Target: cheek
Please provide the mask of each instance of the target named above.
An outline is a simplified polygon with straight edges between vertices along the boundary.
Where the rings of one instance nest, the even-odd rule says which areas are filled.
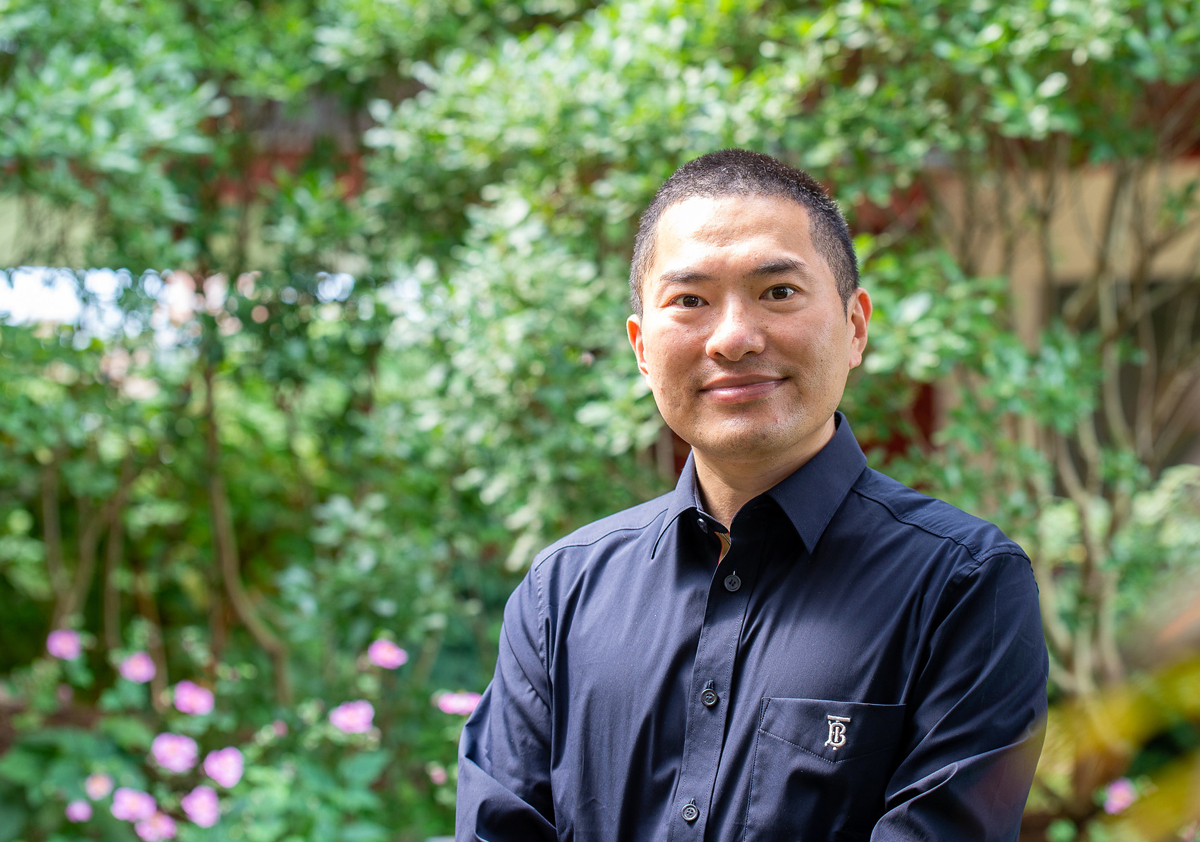
[[[652,377],[663,377],[673,373],[685,372],[694,364],[695,350],[698,341],[700,349],[704,346],[698,332],[675,328],[667,330],[662,329],[647,331],[643,338],[643,360]]]

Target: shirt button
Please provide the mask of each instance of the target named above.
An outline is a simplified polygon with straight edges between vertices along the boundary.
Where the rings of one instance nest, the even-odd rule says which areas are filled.
[[[681,815],[686,822],[691,823],[697,819],[699,815],[699,810],[694,804],[690,803],[682,807]]]
[[[740,589],[741,585],[741,579],[734,573],[726,577],[724,581],[724,585],[727,591],[733,593]]]
[[[702,517],[697,518],[697,524],[702,531],[706,533],[708,532],[708,522]]]
[[[716,705],[719,699],[718,695],[711,689],[705,689],[701,695],[701,701],[705,706],[710,708]]]

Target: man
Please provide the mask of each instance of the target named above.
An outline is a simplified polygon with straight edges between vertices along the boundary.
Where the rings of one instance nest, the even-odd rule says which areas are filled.
[[[628,336],[665,422],[693,448],[675,492],[580,529],[541,552],[507,605],[494,680],[462,733],[456,838],[500,842],[553,839],[643,842],[705,840],[939,840],[1015,840],[1041,742],[1047,665],[1032,569],[1023,551],[994,527],[871,471],[838,406],[850,370],[862,361],[871,313],[871,297],[860,287],[849,231],[836,206],[810,177],[757,153],[729,149],[687,163],[664,184],[642,219],[634,251]]]

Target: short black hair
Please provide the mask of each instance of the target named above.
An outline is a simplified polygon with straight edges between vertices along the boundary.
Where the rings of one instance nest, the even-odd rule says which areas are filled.
[[[692,197],[716,198],[728,196],[762,196],[787,198],[805,208],[810,218],[810,233],[814,246],[830,267],[836,281],[839,294],[845,306],[859,284],[858,266],[848,225],[836,203],[818,182],[805,172],[789,166],[765,154],[735,148],[710,153],[684,164],[662,185],[641,217],[635,241],[630,274],[630,294],[633,311],[640,315],[642,311],[641,289],[654,258],[657,224],[667,208]]]

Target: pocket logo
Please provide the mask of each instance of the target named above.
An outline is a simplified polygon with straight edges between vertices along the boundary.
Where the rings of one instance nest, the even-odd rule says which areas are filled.
[[[844,717],[831,715],[827,715],[829,730],[827,739],[824,745],[831,748],[835,751],[846,744],[847,736],[847,724],[851,721],[850,717]]]

